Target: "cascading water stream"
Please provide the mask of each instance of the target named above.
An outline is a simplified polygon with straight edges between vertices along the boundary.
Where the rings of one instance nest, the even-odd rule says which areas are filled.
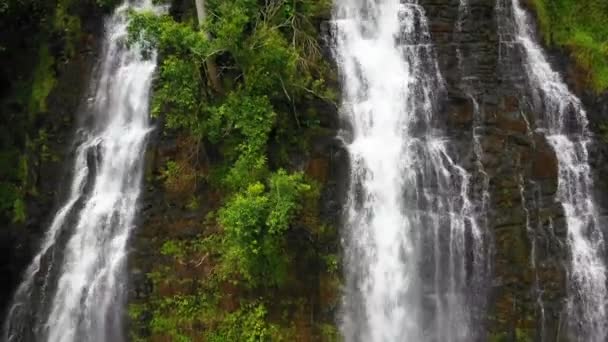
[[[532,183],[527,185],[522,174],[518,176],[519,186],[519,191],[521,203],[525,216],[525,221],[526,231],[530,240],[530,266],[534,273],[534,281],[532,289],[536,298],[538,328],[537,338],[539,342],[546,342],[546,320],[545,305],[543,299],[543,292],[542,285],[539,278],[539,272],[537,262],[537,241],[535,231],[541,231],[542,225],[539,219],[536,228],[532,226],[531,217],[532,215],[531,208],[539,209],[543,203],[538,203],[541,196],[539,185]],[[526,196],[527,188],[531,188],[533,195],[529,206]],[[540,214],[535,213],[537,217]]]
[[[344,136],[351,159],[351,181],[344,230],[346,281],[341,331],[346,341],[474,341],[469,292],[470,268],[480,260],[470,260],[469,251],[483,244],[482,234],[476,220],[474,205],[470,199],[469,174],[450,157],[449,140],[443,136],[438,104],[445,92],[442,77],[439,72],[423,8],[414,1],[386,0],[374,1],[338,0],[334,12],[335,41],[334,52],[342,74],[343,94],[342,116],[349,126]]]
[[[466,44],[464,37],[470,28],[465,28],[466,24],[471,24],[471,9],[469,0],[459,0],[458,13],[455,28],[456,55],[458,62],[458,68],[460,72],[460,87],[465,96],[469,99],[472,105],[473,116],[472,137],[473,152],[476,178],[470,181],[472,186],[476,179],[479,184],[477,194],[476,210],[475,217],[481,235],[487,234],[488,216],[490,201],[490,178],[485,169],[483,163],[484,154],[482,145],[480,131],[484,130],[484,115],[478,99],[481,95],[479,90],[483,88],[479,79],[474,70],[477,63],[465,62],[462,46]],[[475,287],[478,295],[477,308],[482,310],[485,306],[485,284],[491,269],[491,250],[486,236],[479,236],[474,242],[473,249],[475,265],[472,272],[474,279],[471,285]],[[477,53],[475,48],[469,48],[466,58],[470,59]]]
[[[152,78],[156,65],[155,58],[143,59],[139,49],[127,47],[128,11],[132,9],[158,11],[152,4],[152,0],[140,0],[126,3],[119,7],[107,21],[105,39],[97,77],[93,78],[92,89],[94,95],[87,105],[85,124],[78,134],[79,146],[76,148],[70,190],[66,200],[57,212],[43,240],[39,251],[25,272],[23,279],[15,294],[4,326],[3,339],[7,341],[47,341],[51,342],[90,341],[122,341],[123,298],[125,283],[125,261],[127,242],[135,220],[137,202],[140,192],[145,147],[151,127],[148,122],[148,105]]]
[[[588,160],[588,146],[591,139],[586,114],[579,99],[571,92],[559,74],[553,70],[542,49],[535,39],[534,30],[529,17],[518,0],[509,0],[513,19],[509,26],[501,27],[513,41],[521,49],[532,108],[539,116],[536,124],[537,132],[543,134],[556,153],[558,164],[558,185],[556,199],[563,206],[568,232],[568,243],[570,251],[570,261],[568,279],[568,318],[570,330],[570,338],[575,341],[602,342],[607,339],[607,322],[606,307],[608,296],[606,285],[606,266],[604,262],[604,240],[593,195],[593,183]]]

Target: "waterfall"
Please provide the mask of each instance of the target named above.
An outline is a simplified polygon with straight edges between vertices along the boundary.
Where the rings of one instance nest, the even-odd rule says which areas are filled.
[[[451,157],[450,142],[444,131],[440,102],[446,94],[443,78],[439,72],[424,10],[416,1],[390,0],[337,0],[334,9],[334,53],[342,77],[343,99],[341,114],[346,127],[342,135],[350,155],[351,176],[343,230],[346,281],[343,300],[341,331],[346,341],[476,341],[470,283],[474,266],[480,264],[483,234],[475,216],[475,205],[470,198],[470,174]]]
[[[528,88],[528,94],[533,110],[537,113],[536,131],[544,135],[556,154],[559,169],[556,199],[563,207],[568,233],[567,237],[570,256],[570,263],[568,273],[568,300],[567,311],[571,338],[575,341],[604,342],[607,336],[606,326],[607,322],[606,307],[607,296],[606,279],[606,266],[604,262],[604,240],[593,195],[593,183],[588,160],[588,146],[591,141],[586,114],[581,102],[569,89],[559,74],[553,70],[538,42],[536,42],[533,26],[529,17],[518,0],[510,0],[513,17],[511,37],[521,51]]]
[[[141,0],[121,5],[106,22],[104,44],[97,75],[92,80],[92,95],[82,115],[83,126],[78,132],[70,188],[67,197],[57,212],[41,242],[40,250],[24,273],[23,279],[15,294],[4,326],[3,339],[7,341],[43,341],[58,342],[81,341],[123,341],[122,331],[124,292],[126,283],[125,264],[127,242],[134,225],[137,202],[140,192],[144,154],[148,135],[151,129],[147,116],[152,77],[156,66],[155,58],[143,59],[139,50],[127,46],[128,11],[132,9],[160,10],[152,5],[152,0]]]

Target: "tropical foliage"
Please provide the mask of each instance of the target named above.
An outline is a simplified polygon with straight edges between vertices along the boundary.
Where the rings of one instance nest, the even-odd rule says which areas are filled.
[[[168,161],[161,177],[169,192],[178,189],[189,191],[196,198],[192,187],[179,186],[181,179],[194,172],[195,187],[205,187],[221,195],[218,205],[207,217],[206,230],[194,240],[167,240],[161,249],[169,259],[180,265],[207,265],[210,269],[203,284],[195,280],[187,280],[197,291],[181,290],[172,295],[153,294],[153,300],[132,306],[134,320],[141,320],[143,312],[153,312],[152,318],[144,322],[142,332],[135,335],[171,336],[174,340],[247,341],[289,340],[291,328],[287,321],[269,317],[284,305],[266,296],[274,291],[283,291],[294,269],[296,255],[288,236],[303,228],[309,234],[322,231],[319,219],[307,219],[318,216],[319,186],[290,161],[293,154],[305,155],[323,113],[313,110],[321,104],[332,106],[336,96],[324,79],[333,74],[325,60],[319,40],[319,22],[330,13],[330,1],[290,0],[240,0],[230,1],[210,0],[205,3],[208,16],[200,28],[192,2],[181,15],[157,15],[150,13],[133,13],[129,30],[130,42],[143,48],[144,57],[159,59],[159,73],[152,100],[152,114],[164,123],[165,134],[178,136],[196,146],[191,154]],[[179,282],[171,272],[159,267],[150,277],[159,289]],[[233,291],[238,293],[239,305],[226,309],[221,304]],[[209,328],[197,333],[193,328],[198,324]]]
[[[603,0],[533,0],[532,3],[535,7],[538,18],[547,43],[568,48],[580,66],[587,71],[588,79],[597,91],[602,91],[608,89],[608,2]]]

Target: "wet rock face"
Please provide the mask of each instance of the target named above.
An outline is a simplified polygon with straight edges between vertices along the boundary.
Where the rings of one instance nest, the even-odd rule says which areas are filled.
[[[489,196],[487,226],[492,241],[491,276],[487,281],[489,301],[485,316],[487,338],[510,341],[528,337],[532,340],[565,341],[563,321],[566,293],[566,268],[569,258],[566,240],[567,231],[562,206],[554,200],[557,187],[558,165],[555,153],[542,135],[535,133],[535,123],[541,116],[532,110],[526,99],[526,81],[523,73],[521,52],[516,45],[509,44],[513,39],[508,32],[501,32],[501,21],[511,15],[507,0],[468,0],[466,8],[462,7],[460,0],[420,0],[427,13],[441,71],[445,79],[448,94],[443,107],[448,132],[456,147],[457,158],[472,174],[474,184],[471,188],[480,202],[480,182],[487,179]],[[592,130],[597,133],[590,157],[598,189],[605,189],[608,177],[608,149],[600,134],[603,120],[608,117],[608,96],[598,96],[576,82],[576,71],[563,52],[549,50],[551,62],[582,100],[587,110]],[[599,194],[601,208],[606,208],[607,195]],[[480,153],[475,154],[475,138],[478,142]],[[606,218],[606,210],[602,209],[602,218]]]

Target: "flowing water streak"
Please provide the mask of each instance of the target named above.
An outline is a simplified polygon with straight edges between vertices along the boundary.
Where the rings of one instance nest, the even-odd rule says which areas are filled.
[[[531,243],[530,254],[530,265],[534,273],[534,283],[533,288],[536,298],[536,302],[540,323],[538,326],[538,341],[543,342],[546,340],[546,314],[545,305],[543,297],[543,290],[539,276],[537,256],[537,235],[543,231],[543,224],[540,218],[539,208],[543,208],[541,186],[533,181],[526,182],[524,175],[520,172],[518,179],[521,204],[525,214],[526,230],[529,239]],[[534,147],[534,132],[527,116],[522,111],[521,116],[526,125],[526,131],[529,138],[533,143]],[[537,218],[536,226],[532,228],[532,214],[530,208],[534,208],[537,212],[534,214]],[[529,206],[526,194],[530,187],[532,194]]]
[[[540,323],[538,326],[538,341],[543,342],[546,340],[546,325],[545,305],[543,299],[543,290],[540,282],[539,275],[537,257],[537,243],[536,232],[542,231],[542,223],[539,219],[535,228],[532,227],[531,217],[532,215],[530,208],[535,208],[537,209],[541,207],[539,201],[541,195],[539,186],[534,183],[526,184],[523,174],[520,173],[518,178],[520,199],[525,216],[525,221],[526,231],[531,242],[530,259],[530,266],[534,272],[534,278],[533,291],[536,297],[536,302]],[[530,188],[531,186],[533,194],[531,203],[529,206],[526,197],[526,189]],[[539,217],[539,212],[535,214]]]
[[[125,283],[125,261],[127,241],[134,224],[137,202],[140,192],[144,153],[148,134],[151,129],[148,122],[148,104],[152,78],[156,65],[154,53],[151,59],[143,59],[139,49],[127,47],[128,9],[160,11],[150,0],[140,0],[126,3],[116,9],[106,23],[106,33],[98,78],[93,79],[94,97],[83,115],[90,115],[89,121],[80,132],[81,143],[76,150],[71,190],[66,201],[56,214],[42,242],[40,250],[26,271],[22,282],[14,295],[13,302],[4,326],[4,338],[8,341],[47,341],[58,342],[81,341],[122,341],[123,295]]]
[[[465,24],[471,24],[471,9],[469,0],[460,0],[457,19],[455,27],[456,55],[460,72],[460,86],[465,96],[469,98],[473,107],[473,125],[472,130],[473,152],[477,177],[481,182],[477,203],[474,224],[479,225],[471,247],[473,254],[473,269],[474,285],[477,291],[473,300],[477,303],[478,309],[485,307],[485,298],[480,298],[485,289],[487,278],[490,273],[491,263],[489,240],[485,235],[487,231],[490,200],[489,182],[490,178],[485,169],[483,163],[484,154],[479,131],[484,129],[484,116],[478,100],[479,95],[479,89],[483,89],[479,79],[474,73],[477,64],[470,61],[466,63],[463,55],[462,46],[467,43],[463,38],[470,28],[465,28]],[[476,48],[469,48],[467,58],[475,60]]]
[[[449,141],[442,137],[441,125],[436,117],[440,96],[445,94],[443,80],[438,69],[423,8],[414,1],[386,0],[375,1],[357,0],[338,0],[334,13],[335,54],[342,75],[344,100],[341,112],[350,129],[344,136],[351,159],[351,185],[347,205],[344,234],[346,282],[341,329],[346,341],[472,341],[473,332],[469,327],[469,311],[467,307],[467,233],[479,240],[481,233],[474,216],[474,209],[469,197],[469,174],[450,157],[448,150]]]
[[[555,151],[558,161],[558,187],[556,199],[562,204],[566,220],[571,259],[569,274],[568,313],[571,328],[570,335],[573,340],[580,341],[602,342],[606,340],[606,303],[608,298],[606,284],[606,266],[603,260],[604,252],[604,241],[592,193],[593,185],[588,159],[588,146],[590,138],[586,113],[577,97],[571,93],[559,74],[553,70],[541,48],[534,38],[534,31],[529,17],[518,0],[511,0],[515,29],[516,39],[523,49],[525,69],[530,87],[533,106],[542,115],[537,125]]]

